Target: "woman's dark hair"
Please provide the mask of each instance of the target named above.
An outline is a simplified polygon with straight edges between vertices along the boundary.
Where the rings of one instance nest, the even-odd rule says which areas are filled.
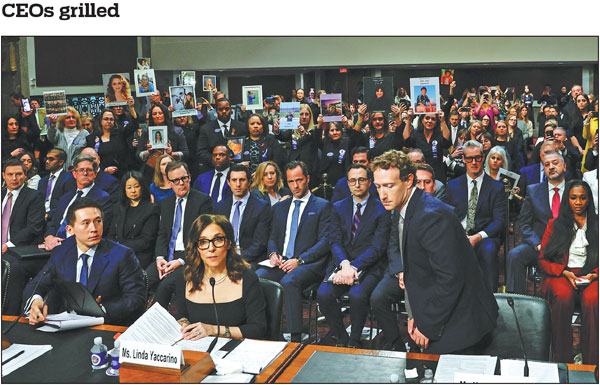
[[[417,125],[417,130],[424,132],[424,128],[423,123],[424,117],[428,115],[432,115],[435,116],[436,122],[436,124],[433,130],[434,133],[441,132],[440,121],[439,116],[435,113],[430,113],[421,115],[420,114]]]
[[[22,130],[20,121],[18,116],[14,115],[8,115],[3,118],[2,123],[2,137],[8,139],[8,123],[10,119],[15,119],[19,127],[19,131],[17,133],[17,137],[19,137],[23,132]]]
[[[165,125],[169,127],[169,133],[172,129],[172,122],[169,118],[169,113],[168,108],[161,104],[156,104],[152,103],[150,109],[149,108],[148,126],[152,126]],[[152,112],[155,108],[159,108],[162,112],[164,116],[164,122],[159,124],[155,122],[153,116],[152,117]]]
[[[211,224],[215,224],[221,228],[225,234],[227,242],[224,247],[228,247],[226,258],[227,275],[232,282],[236,282],[241,279],[244,271],[249,269],[250,265],[239,255],[235,247],[235,239],[233,227],[227,218],[222,215],[203,214],[194,221],[191,227],[188,240],[185,251],[186,263],[184,271],[184,278],[186,282],[190,282],[192,286],[190,291],[200,291],[205,269],[197,244],[201,234],[206,227]]]
[[[28,155],[32,161],[32,165],[31,169],[27,172],[27,180],[28,180],[35,175],[37,175],[39,170],[38,164],[36,159],[34,155],[27,151],[25,151],[19,155],[17,159],[20,161],[23,156]]]
[[[246,122],[246,129],[248,132],[248,136],[250,136],[249,131],[249,124],[250,118],[254,117],[258,117],[262,125],[262,132],[261,136],[264,137],[267,135],[268,131],[268,125],[265,119],[261,114],[253,113],[248,118]]]
[[[141,193],[140,202],[150,201],[150,193],[149,188],[143,177],[142,173],[138,171],[128,171],[123,176],[120,183],[119,193],[120,201],[120,205],[123,207],[127,207],[130,205],[130,201],[126,194],[126,182],[131,178],[135,179],[139,184],[141,188]]]
[[[591,108],[590,103],[589,97],[584,93],[580,94],[580,95],[579,94],[575,100],[576,103],[576,99],[580,97],[579,96],[581,96],[585,98],[587,102],[586,111],[590,111]]]
[[[101,111],[96,117],[96,121],[94,125],[94,134],[100,137],[103,133],[102,126],[102,120],[105,113],[109,113],[112,114],[114,120],[113,125],[113,126],[110,130],[111,135],[115,132],[118,127],[117,124],[118,120],[118,116],[117,115],[112,109],[108,108],[106,109],[101,110]]]
[[[376,114],[382,114],[384,121],[383,130],[387,133],[389,129],[388,124],[388,120],[387,115],[385,112],[381,111],[370,112],[369,123],[369,127],[371,136],[374,136],[376,131],[373,126],[373,121],[375,113]]]
[[[566,185],[561,202],[558,216],[554,221],[552,235],[543,250],[544,258],[554,262],[559,263],[563,261],[565,255],[569,254],[569,249],[576,232],[577,225],[575,219],[569,200],[569,196],[572,188],[578,186],[582,187],[585,191],[587,195],[587,205],[586,210],[587,224],[586,237],[588,242],[586,262],[578,275],[586,275],[593,269],[598,266],[598,217],[595,212],[594,203],[591,190],[589,186],[586,182],[579,180],[572,180]]]

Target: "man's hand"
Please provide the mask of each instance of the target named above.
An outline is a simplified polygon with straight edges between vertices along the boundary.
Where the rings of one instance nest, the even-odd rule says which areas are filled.
[[[44,246],[46,251],[50,251],[55,247],[61,244],[61,242],[65,240],[62,238],[56,237],[52,235],[49,235],[45,237],[45,239]]]
[[[288,273],[292,271],[297,267],[299,266],[298,261],[296,258],[290,258],[281,264],[280,268],[285,272]]]
[[[7,249],[8,251],[8,246],[6,244],[2,244],[1,254],[2,252],[2,254],[6,253]]]
[[[417,345],[425,349],[427,349],[428,348],[429,338],[428,338],[422,334],[414,324],[414,319],[409,319],[408,322],[408,331],[411,338]]]
[[[118,169],[117,167],[113,166],[109,166],[104,169],[105,172],[111,174],[111,175],[115,173]]]
[[[156,260],[157,270],[159,274],[159,279],[162,279],[165,275],[166,277],[165,271],[167,263],[167,261],[163,258],[157,258]]]
[[[37,323],[42,322],[46,319],[48,312],[48,307],[41,298],[36,298],[31,305],[29,319],[29,324],[34,325],[39,324]]]
[[[283,260],[282,256],[276,253],[272,253],[270,256],[270,261],[271,265],[275,266],[279,266],[282,264]]]
[[[475,246],[478,242],[482,240],[482,236],[479,234],[473,234],[475,235],[467,236],[467,237],[472,247],[476,247]]]
[[[405,288],[405,286],[403,276],[403,272],[399,272],[398,274],[399,282],[399,287],[404,290]]]
[[[343,263],[340,270],[334,275],[333,280],[333,284],[343,284],[352,286],[354,284],[354,280],[358,278],[358,272],[352,267],[350,263]]]

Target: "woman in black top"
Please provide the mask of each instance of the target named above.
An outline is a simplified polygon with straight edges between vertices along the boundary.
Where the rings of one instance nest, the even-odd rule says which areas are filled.
[[[316,129],[313,133],[313,137],[317,145],[321,150],[321,157],[319,167],[319,171],[320,181],[323,182],[322,176],[325,172],[327,175],[327,182],[334,186],[340,178],[344,177],[346,173],[346,168],[352,147],[353,141],[351,137],[347,135],[343,135],[343,131],[342,122],[327,122],[318,126],[326,126],[324,134],[321,129]],[[358,134],[358,132],[350,129],[348,132]],[[319,116],[319,124],[322,121],[322,116]]]
[[[125,137],[116,124],[117,117],[113,110],[102,110],[98,117],[100,120],[93,135],[89,135],[85,138],[87,146],[95,149],[100,158],[100,169],[111,174],[119,179],[128,169],[127,156],[125,141]]]
[[[574,116],[569,116],[569,129],[568,134],[571,139],[572,144],[579,149],[581,155],[584,154],[583,148],[585,148],[586,142],[583,136],[583,124],[588,114],[591,110],[589,104],[590,104],[588,96],[585,94],[579,94],[575,100],[577,109],[573,109],[574,113]]]
[[[2,161],[12,157],[18,158],[23,152],[32,152],[32,145],[31,138],[28,138],[28,132],[23,131],[19,123],[19,119],[15,116],[8,116],[3,119],[2,130],[2,139],[1,143],[2,151]]]
[[[498,120],[496,127],[496,133],[493,140],[492,145],[497,146],[503,147],[508,157],[508,165],[509,170],[513,171],[518,172],[523,165],[520,159],[519,150],[518,152],[517,143],[508,133],[507,123],[502,120]]]
[[[140,172],[130,171],[123,176],[120,186],[120,201],[114,206],[114,215],[108,236],[109,239],[133,249],[143,269],[147,268],[154,260],[155,243],[159,225],[160,213],[159,206],[151,202],[149,189],[144,181]]]
[[[177,277],[176,290],[177,312],[176,318],[182,326],[181,330],[184,338],[190,340],[196,340],[211,335],[239,338],[264,338],[267,329],[265,309],[266,305],[258,278],[248,263],[244,261],[235,249],[235,240],[232,226],[225,216],[204,214],[194,221],[191,228],[188,242],[186,246],[186,264]],[[218,299],[216,305],[219,316],[220,330],[216,326],[215,312],[213,308],[213,287]],[[214,286],[209,283],[214,280]]]
[[[242,163],[246,165],[253,174],[255,172],[259,164],[268,160],[272,160],[280,167],[285,166],[286,154],[276,138],[272,135],[268,133],[268,127],[266,121],[262,115],[254,113],[250,115],[246,122],[246,124],[249,135],[245,138],[242,153]]]

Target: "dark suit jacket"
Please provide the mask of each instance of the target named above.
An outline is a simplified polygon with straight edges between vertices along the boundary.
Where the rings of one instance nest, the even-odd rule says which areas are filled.
[[[175,212],[177,195],[173,194],[166,198],[160,202],[160,208],[161,218],[159,226],[158,234],[156,239],[155,256],[161,256],[166,259],[168,255],[169,244],[172,233],[173,223]],[[192,224],[200,214],[213,214],[213,203],[210,197],[203,193],[192,189],[190,189],[184,213],[183,222],[183,239],[184,245],[187,245],[189,234]]]
[[[503,185],[486,174],[484,174],[482,185],[477,187],[480,188],[475,217],[474,228],[471,230],[474,235],[480,231],[485,231],[489,238],[503,239],[505,228],[506,205],[504,195],[504,189]],[[449,204],[454,207],[454,211],[459,220],[462,221],[468,213],[468,200],[467,175],[463,175],[448,182],[447,189],[447,197]]]
[[[519,186],[522,187],[520,191],[524,191],[526,187],[530,185],[539,183],[541,182],[540,177],[541,165],[538,161],[538,163],[530,165],[531,166],[524,167],[519,170],[521,177],[519,181]]]
[[[269,203],[270,205],[270,199],[268,195],[268,193],[263,193],[257,188],[253,190],[252,189],[251,194],[255,196],[259,199],[263,200]],[[279,195],[283,197],[287,195],[292,196],[291,192],[287,187],[283,187],[278,191]]]
[[[553,217],[549,200],[548,187],[548,181],[527,186],[527,193],[526,198],[522,206],[519,217],[519,225],[522,235],[522,241],[534,248],[541,243],[542,238],[548,222]]]
[[[70,202],[76,194],[76,190],[72,190],[64,195],[59,201],[56,209],[50,210],[47,228],[44,236],[53,235],[55,236],[60,227],[61,221]],[[109,195],[95,184],[85,197],[96,201],[100,206],[103,212],[104,234],[108,234],[112,218],[112,202]]]
[[[160,206],[149,201],[139,202],[138,208],[132,213],[127,211],[127,206],[122,206],[118,204],[114,206],[114,215],[108,236],[108,238],[116,242],[133,249],[142,267],[146,268],[149,263],[153,260],[156,240],[160,217]],[[133,221],[133,225],[125,228],[126,215],[135,215],[135,218],[131,218]]]
[[[317,274],[323,274],[326,264],[329,248],[328,235],[330,224],[330,213],[331,207],[328,201],[311,194],[308,202],[301,216],[295,243],[294,256],[302,258],[311,271]],[[267,256],[274,252],[283,255],[288,212],[294,198],[290,198],[278,203],[272,207],[271,233],[270,233],[267,251]]]
[[[50,210],[55,209],[60,199],[63,195],[69,191],[65,182],[66,182],[68,178],[72,178],[72,174],[66,171],[62,171],[59,176],[54,182],[54,186],[50,202]],[[49,175],[45,175],[40,181],[38,185],[38,191],[40,192],[45,203],[45,197],[46,191],[48,185]]]
[[[330,217],[331,221],[330,239],[332,258],[329,274],[335,265],[339,267],[343,260],[349,260],[351,265],[359,270],[376,269],[382,271],[385,260],[385,256],[390,230],[390,216],[376,196],[370,195],[366,206],[361,217],[355,238],[352,238],[354,201],[351,196],[333,204]]]
[[[146,298],[142,270],[132,250],[108,240],[101,240],[96,249],[89,275],[87,287],[94,297],[102,296],[101,301],[107,313],[107,323],[130,324],[144,311]],[[26,302],[33,294],[38,294],[43,297],[55,287],[55,283],[60,280],[69,281],[76,281],[77,250],[75,236],[67,239],[54,249],[48,262],[44,268],[26,287],[23,293],[23,298]],[[54,298],[49,298],[49,303],[56,307],[49,312],[59,312],[64,310],[64,306],[58,298],[58,293],[54,292]],[[32,292],[38,281],[41,281],[35,293]],[[44,275],[45,270],[49,272]]]
[[[598,155],[594,155],[593,152],[593,148],[589,148],[587,151],[585,159],[585,163],[584,165],[585,169],[589,171],[594,170],[598,168]]]
[[[95,184],[109,195],[112,203],[115,204],[118,202],[119,196],[119,192],[118,192],[120,183],[118,179],[107,173],[100,169],[94,181]],[[69,173],[65,181],[66,186],[64,191],[72,191],[76,189],[76,182],[71,173]]]
[[[210,191],[212,180],[215,174],[216,170],[212,170],[199,175],[194,182],[192,188],[204,193],[209,196],[210,196],[211,191]],[[221,178],[225,181],[222,188],[222,200],[226,199],[231,198],[232,194],[227,180],[227,175],[223,174]],[[217,201],[213,203],[218,203]]]
[[[581,162],[582,158],[577,148],[568,141],[565,142],[566,155],[561,153],[567,167],[565,176],[567,180],[577,179],[581,178],[580,172],[581,166]],[[533,166],[541,162],[540,153],[541,146],[543,143],[543,141],[538,141],[532,152],[531,160],[530,161]]]
[[[44,230],[44,215],[45,211],[44,206],[44,200],[41,193],[26,186],[23,186],[14,204],[11,212],[9,224],[10,236],[10,241],[16,246],[21,246],[30,245],[38,241]],[[2,189],[1,195],[3,200],[7,193],[7,189]]]
[[[331,200],[332,204],[342,200],[350,196],[351,194],[350,190],[348,186],[347,177],[341,177],[337,182],[334,188],[333,194]],[[369,192],[370,196],[378,197],[378,193],[374,183],[372,183]]]
[[[265,256],[270,229],[271,215],[271,204],[250,194],[247,204],[244,210],[239,232],[239,242],[242,250],[241,255],[248,262],[259,262],[265,259]],[[229,220],[233,204],[233,198],[231,197],[219,202],[214,213],[226,216]]]
[[[416,326],[430,341],[426,353],[443,354],[472,346],[495,327],[498,308],[492,292],[486,288],[481,271],[473,249],[466,238],[461,224],[453,213],[452,208],[431,195],[416,189],[407,206],[403,231],[404,280]]]
[[[213,120],[200,127],[197,145],[197,157],[198,161],[208,167],[212,167],[211,158],[214,147],[218,145],[226,145],[226,139],[224,138],[217,120]],[[230,122],[231,127],[227,127],[231,134],[227,137],[246,137],[248,134],[246,126],[242,123],[233,119]]]

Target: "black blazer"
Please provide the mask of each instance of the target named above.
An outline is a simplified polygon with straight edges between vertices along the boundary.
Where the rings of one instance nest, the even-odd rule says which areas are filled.
[[[156,239],[155,256],[161,256],[167,259],[170,239],[172,234],[173,222],[175,213],[176,201],[177,197],[174,193],[160,202],[160,221],[158,234]],[[190,230],[192,224],[197,217],[203,214],[213,214],[213,203],[211,198],[207,195],[194,189],[190,189],[185,209],[183,221],[183,237],[184,245],[187,245]]]
[[[204,165],[212,168],[212,151],[215,146],[220,145],[226,145],[226,139],[224,138],[217,120],[213,120],[200,127],[197,145],[197,151],[196,153],[198,161]],[[231,127],[227,127],[230,133],[227,137],[246,137],[248,134],[246,127],[243,123],[232,119],[230,122]]]
[[[240,226],[239,242],[242,250],[242,257],[248,262],[259,262],[265,259],[266,249],[270,231],[271,212],[269,203],[250,194],[247,204],[245,208]],[[215,213],[226,216],[229,220],[230,217],[234,199],[230,197],[217,204]]]
[[[50,202],[50,210],[56,208],[58,202],[63,195],[69,191],[68,186],[66,182],[70,176],[72,180],[72,175],[68,172],[63,170],[60,174],[58,178],[54,182],[54,186]],[[38,185],[38,190],[42,195],[43,200],[45,201],[45,197],[46,191],[48,185],[49,175],[45,175],[40,181]]]
[[[41,193],[26,186],[23,186],[14,204],[11,212],[9,224],[10,236],[10,241],[16,246],[21,246],[30,245],[41,240],[41,236],[44,231],[44,215],[45,211],[44,206],[44,200]],[[7,189],[2,189],[1,195],[3,200],[7,193]]]
[[[269,203],[270,205],[270,199],[268,195],[268,193],[262,193],[258,188],[251,191],[251,194],[255,196],[259,199],[263,200]],[[278,192],[282,197],[289,195],[291,198],[292,194],[291,191],[286,187],[282,187]]]
[[[128,247],[134,250],[136,256],[140,262],[140,265],[145,269],[153,260],[156,239],[159,225],[160,215],[160,206],[149,201],[139,202],[138,208],[132,213],[127,211],[127,207],[120,204],[115,205],[113,211],[113,218],[108,237],[109,239]],[[128,214],[137,216],[133,220],[133,226],[125,228],[125,220]]]

